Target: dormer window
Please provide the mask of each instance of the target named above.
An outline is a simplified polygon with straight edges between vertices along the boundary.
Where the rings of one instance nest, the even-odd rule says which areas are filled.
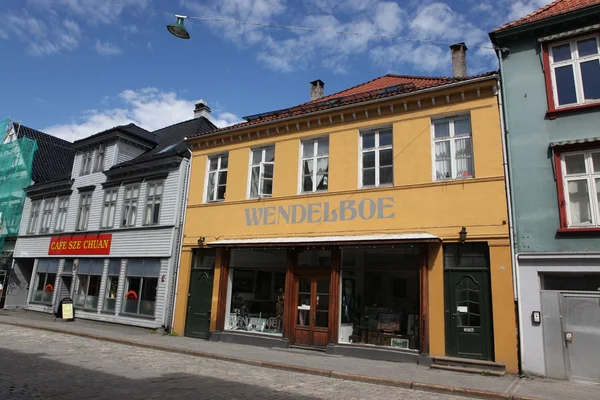
[[[93,152],[94,151],[91,150],[87,151],[82,154],[81,171],[80,176],[82,176],[87,175],[91,173],[92,164],[93,156]]]
[[[99,145],[97,149],[96,149],[94,165],[94,172],[100,172],[104,171],[105,152],[106,148],[105,145]]]

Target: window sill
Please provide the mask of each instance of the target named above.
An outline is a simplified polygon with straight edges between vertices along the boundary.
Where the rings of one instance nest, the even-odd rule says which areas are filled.
[[[570,227],[568,228],[559,228],[557,231],[558,234],[565,235],[571,234],[576,235],[587,234],[600,236],[600,227],[592,227],[588,228],[580,227]]]
[[[600,108],[600,102],[593,102],[595,103],[590,103],[559,108],[552,109],[547,111],[546,114],[547,117],[552,120],[557,118],[558,115],[567,114],[572,112],[576,112],[580,110]]]
[[[393,187],[395,185],[392,183],[388,183],[390,184],[371,185],[361,185],[359,189],[373,189],[389,187]]]
[[[46,303],[35,301],[30,301],[29,304],[44,306],[48,307],[52,307],[53,305],[53,303]]]
[[[74,306],[74,309],[77,310],[88,312],[92,312],[96,313],[98,312],[97,308],[87,308],[80,306]]]
[[[126,313],[122,312],[118,314],[120,315],[119,316],[129,317],[138,318],[142,319],[155,320],[156,317],[147,315],[138,314]]]
[[[450,182],[463,181],[472,179],[476,179],[475,178],[474,176],[465,176],[467,177],[448,178],[439,179],[435,179],[434,182],[442,183],[445,182]]]

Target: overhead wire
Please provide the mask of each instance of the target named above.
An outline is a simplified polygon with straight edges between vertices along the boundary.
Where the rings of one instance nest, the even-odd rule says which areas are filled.
[[[303,31],[309,31],[323,33],[330,33],[342,35],[372,38],[379,39],[386,39],[402,41],[425,43],[437,45],[453,45],[454,43],[428,39],[414,38],[411,37],[364,33],[351,31],[291,25],[261,22],[255,21],[248,21],[238,20],[230,18],[214,17],[184,16],[188,19],[207,22],[228,23],[242,25],[247,25],[261,27],[276,28]],[[172,12],[166,11],[118,0],[104,0],[105,2],[117,4],[128,7],[138,8],[138,9],[171,16],[182,16]],[[483,45],[470,44],[466,43],[467,47],[496,50],[496,47]]]

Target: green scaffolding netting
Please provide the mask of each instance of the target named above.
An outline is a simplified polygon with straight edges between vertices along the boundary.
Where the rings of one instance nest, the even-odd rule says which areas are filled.
[[[0,145],[0,251],[3,249],[5,240],[7,236],[17,236],[18,234],[24,203],[26,195],[24,189],[32,184],[32,170],[34,155],[37,149],[37,145],[36,141],[26,138],[22,138]],[[4,130],[0,130],[0,133],[4,133]]]

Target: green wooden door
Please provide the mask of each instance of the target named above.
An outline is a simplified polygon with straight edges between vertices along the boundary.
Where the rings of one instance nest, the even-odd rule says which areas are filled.
[[[209,339],[209,331],[211,311],[213,282],[213,270],[193,269],[191,273],[190,283],[188,297],[188,303],[186,319],[185,336],[204,339]]]
[[[490,287],[488,271],[482,270],[445,270],[445,317],[446,325],[446,355],[452,357],[467,358],[493,361]]]

